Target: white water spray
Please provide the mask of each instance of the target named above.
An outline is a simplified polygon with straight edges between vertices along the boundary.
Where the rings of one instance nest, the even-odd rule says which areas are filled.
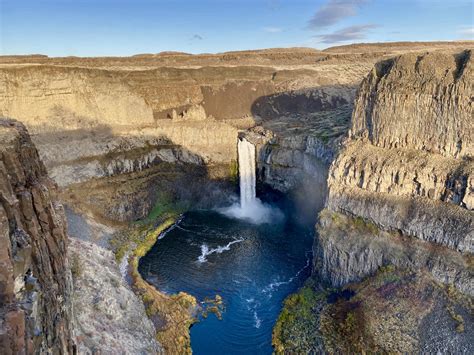
[[[238,154],[240,185],[240,204],[235,204],[227,208],[222,209],[219,211],[230,217],[244,219],[256,224],[274,222],[283,218],[281,211],[263,203],[256,197],[256,161],[255,146],[244,138],[239,138],[238,143]]]
[[[256,175],[255,152],[255,146],[244,138],[238,139],[238,158],[239,164],[240,186],[240,204],[242,209],[245,209],[255,203],[256,197]]]

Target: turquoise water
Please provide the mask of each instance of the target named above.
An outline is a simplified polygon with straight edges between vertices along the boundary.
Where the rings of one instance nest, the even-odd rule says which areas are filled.
[[[200,301],[218,294],[224,299],[225,310],[220,321],[213,313],[191,327],[191,344],[194,354],[272,354],[271,333],[285,297],[296,290],[309,275],[312,240],[312,228],[301,227],[291,219],[283,220],[277,223],[255,225],[241,220],[229,218],[214,211],[197,211],[186,213],[180,221],[160,239],[146,256],[141,259],[139,270],[146,280],[162,291],[169,293],[184,291],[194,296]]]

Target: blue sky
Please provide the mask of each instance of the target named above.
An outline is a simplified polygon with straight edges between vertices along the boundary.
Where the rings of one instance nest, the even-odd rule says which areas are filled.
[[[129,55],[139,53],[155,53],[167,50],[201,53],[260,48],[302,46],[321,48],[348,43],[359,42],[474,39],[474,8],[471,0],[248,0],[70,0],[0,0],[0,54],[23,54],[40,53],[52,56],[68,56]]]

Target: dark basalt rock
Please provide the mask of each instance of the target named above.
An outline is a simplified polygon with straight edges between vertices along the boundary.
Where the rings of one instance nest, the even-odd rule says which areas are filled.
[[[0,354],[33,353],[75,353],[75,347],[71,331],[72,311],[71,303],[72,283],[66,255],[67,237],[63,209],[54,197],[55,185],[49,178],[34,146],[24,126],[15,121],[2,119],[0,123]]]

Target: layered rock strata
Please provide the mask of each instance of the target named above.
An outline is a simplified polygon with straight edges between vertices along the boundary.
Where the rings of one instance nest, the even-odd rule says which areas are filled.
[[[474,113],[472,105],[473,75],[471,50],[460,52],[439,52],[424,54],[407,54],[377,64],[360,86],[353,113],[351,133],[342,150],[331,166],[328,180],[329,194],[326,207],[336,216],[331,219],[330,212],[322,215],[315,271],[325,279],[336,285],[359,280],[372,273],[380,266],[390,264],[428,269],[440,283],[453,284],[465,293],[473,295],[472,259],[474,236],[474,214],[472,202],[474,198],[474,165],[473,161]],[[369,223],[373,228],[367,231],[351,228],[346,220],[341,227],[337,213],[356,218],[354,223]]]
[[[275,162],[267,159],[272,170],[263,181],[278,189],[288,191],[314,172],[317,157],[312,150],[318,149],[309,137],[321,133],[325,141],[327,132],[301,132],[297,146],[292,142],[294,131],[292,125],[304,120],[300,128],[311,122],[313,112],[327,112],[351,105],[357,85],[373,63],[374,58],[358,58],[356,62],[318,59],[328,57],[311,50],[296,49],[231,53],[220,55],[187,56],[176,54],[127,58],[78,58],[73,61],[39,57],[22,58],[18,57],[2,57],[0,68],[0,113],[23,121],[29,129],[50,174],[61,187],[70,187],[99,179],[107,180],[116,176],[131,174],[151,175],[144,171],[168,164],[186,165],[213,170],[228,171],[221,178],[232,179],[231,169],[236,160],[236,144],[238,131],[258,125],[277,131],[279,139],[287,151],[279,153],[274,149]],[[291,154],[298,155],[302,150],[307,152],[308,160],[303,166],[296,158],[284,164],[276,157]],[[300,175],[289,181],[293,173]],[[136,216],[122,216],[121,220]]]
[[[277,353],[430,352],[472,353],[472,298],[474,294],[473,245],[474,234],[473,185],[474,167],[473,163],[474,115],[472,104],[473,78],[471,50],[450,52],[412,53],[379,62],[362,83],[355,102],[350,133],[329,169],[326,208],[320,213],[314,247],[313,276],[304,288],[287,299],[274,331],[273,343]]]

